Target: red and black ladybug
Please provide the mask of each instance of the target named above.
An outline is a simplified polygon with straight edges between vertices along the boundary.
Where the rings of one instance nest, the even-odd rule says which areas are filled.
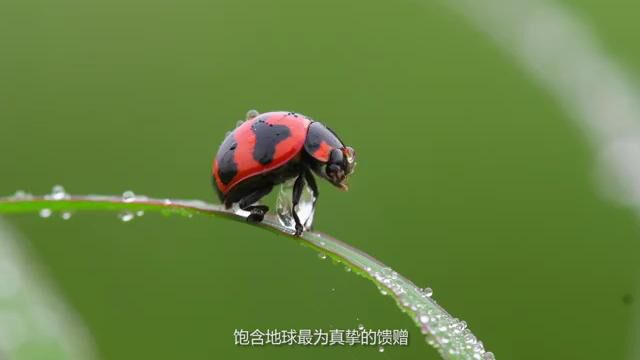
[[[236,202],[240,209],[251,212],[247,219],[251,222],[261,222],[269,208],[265,205],[253,205],[271,191],[275,185],[280,184],[290,179],[296,178],[293,189],[293,215],[296,225],[296,234],[301,235],[303,228],[295,209],[300,200],[306,181],[314,195],[314,208],[319,194],[317,185],[312,172],[325,179],[342,190],[348,190],[346,180],[353,171],[355,164],[355,152],[351,147],[345,146],[335,133],[321,123],[294,112],[272,112],[260,114],[256,111],[250,111],[247,115],[247,120],[227,135],[220,147],[213,163],[213,184],[222,202],[229,208]]]

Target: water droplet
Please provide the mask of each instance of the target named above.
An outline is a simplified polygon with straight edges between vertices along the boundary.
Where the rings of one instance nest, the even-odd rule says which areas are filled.
[[[345,266],[344,269],[346,272],[350,272],[352,271],[351,267],[347,266]]]
[[[53,200],[62,200],[68,197],[66,193],[64,188],[60,185],[57,185],[53,186],[51,194],[47,197]]]
[[[246,119],[248,120],[253,118],[259,116],[259,112],[253,108],[246,113]]]
[[[430,334],[425,337],[426,342],[430,345],[437,348],[439,345],[434,336]]]
[[[127,190],[122,195],[122,200],[127,203],[135,201],[136,197],[135,193],[133,191]]]
[[[324,253],[318,253],[318,258],[322,260],[325,260],[327,257],[328,256]]]
[[[420,291],[424,297],[431,297],[433,294],[433,290],[431,288],[427,287],[420,290]]]
[[[131,212],[127,211],[123,211],[125,212],[121,212],[118,216],[119,219],[124,222],[128,222],[134,219],[135,215]]]
[[[382,288],[380,288],[380,293],[384,296],[386,296],[388,293],[386,289]]]
[[[419,321],[423,324],[427,324],[429,321],[429,317],[426,315],[422,315],[419,317]]]
[[[335,292],[336,289],[335,288],[331,288],[330,290],[331,292]]]
[[[464,335],[464,341],[468,344],[472,345],[476,343],[477,341],[476,337],[471,333],[470,332]]]
[[[381,353],[385,351],[384,347],[380,346],[378,349],[379,352]]]
[[[62,212],[60,216],[63,220],[68,220],[72,217],[72,213],[70,212]]]
[[[397,280],[398,276],[397,272],[396,272],[391,269],[392,268],[386,267],[381,270],[381,275],[389,281],[393,280]]]
[[[140,210],[136,212],[136,216],[141,217],[145,215],[143,214],[145,214],[143,210]]]
[[[365,326],[363,324],[359,324],[357,328],[357,329],[361,331],[365,329]]]
[[[495,357],[493,353],[491,352],[485,352],[482,357],[483,360],[495,360]]]
[[[52,210],[47,208],[40,210],[39,215],[42,218],[49,218],[52,214]]]
[[[293,215],[293,202],[292,198],[294,181],[293,179],[281,184],[276,201],[276,212],[279,222],[282,226],[295,232],[295,221]],[[310,230],[313,224],[315,209],[315,198],[311,189],[306,184],[299,202],[295,210],[305,230]]]
[[[22,190],[17,190],[11,198],[13,200],[25,200],[32,199],[33,197],[31,194],[26,192]]]

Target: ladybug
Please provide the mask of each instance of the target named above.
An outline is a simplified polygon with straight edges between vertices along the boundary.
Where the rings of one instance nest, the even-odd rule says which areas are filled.
[[[213,162],[213,185],[220,199],[228,210],[234,204],[238,204],[239,208],[251,212],[246,221],[253,222],[261,222],[268,211],[268,206],[255,204],[262,198],[271,192],[274,186],[295,178],[292,197],[296,235],[301,235],[304,229],[296,210],[306,182],[312,191],[314,198],[313,207],[315,207],[319,192],[313,173],[327,180],[339,189],[348,190],[346,181],[355,168],[355,150],[345,145],[334,132],[324,125],[305,116],[292,112],[271,112],[260,114],[254,110],[247,113],[247,119],[225,137]]]

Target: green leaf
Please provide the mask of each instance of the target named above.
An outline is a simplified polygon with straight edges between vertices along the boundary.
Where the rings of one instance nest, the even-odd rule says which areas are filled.
[[[491,360],[495,356],[490,352],[486,352],[482,344],[471,332],[464,321],[454,318],[432,299],[430,289],[421,289],[413,283],[368,254],[328,235],[311,231],[305,232],[299,237],[295,236],[292,230],[282,226],[274,216],[267,216],[264,221],[254,226],[286,236],[330,257],[334,261],[345,265],[355,273],[370,280],[380,289],[381,293],[392,297],[400,309],[410,316],[425,336],[427,342],[438,350],[444,359],[453,360],[462,359]],[[13,197],[0,198],[0,214],[39,213],[43,216],[48,216],[53,212],[106,211],[117,211],[133,214],[139,211],[181,215],[189,217],[195,215],[207,215],[246,223],[246,219],[221,206],[197,200],[183,200],[155,199],[142,196],[119,197],[95,195],[73,196],[63,193],[37,197],[22,193]]]

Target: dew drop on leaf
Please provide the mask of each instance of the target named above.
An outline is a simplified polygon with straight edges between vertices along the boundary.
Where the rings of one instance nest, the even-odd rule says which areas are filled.
[[[54,200],[62,200],[68,197],[68,195],[62,185],[56,185],[52,187],[52,191],[46,198]]]
[[[431,288],[427,287],[426,288],[420,289],[420,291],[424,297],[431,297],[433,294],[433,290]]]
[[[52,210],[47,208],[40,210],[39,215],[42,218],[49,218],[52,214]]]
[[[484,360],[495,360],[495,357],[493,353],[491,352],[485,352],[482,357],[483,359]]]
[[[33,196],[29,193],[26,192],[22,190],[17,190],[11,198],[13,200],[28,200],[33,198]]]
[[[135,215],[131,212],[127,211],[123,212],[121,212],[118,216],[119,219],[124,222],[128,222],[134,219]]]
[[[122,194],[122,198],[124,202],[131,202],[135,201],[136,197],[135,193],[133,191],[127,190]]]

